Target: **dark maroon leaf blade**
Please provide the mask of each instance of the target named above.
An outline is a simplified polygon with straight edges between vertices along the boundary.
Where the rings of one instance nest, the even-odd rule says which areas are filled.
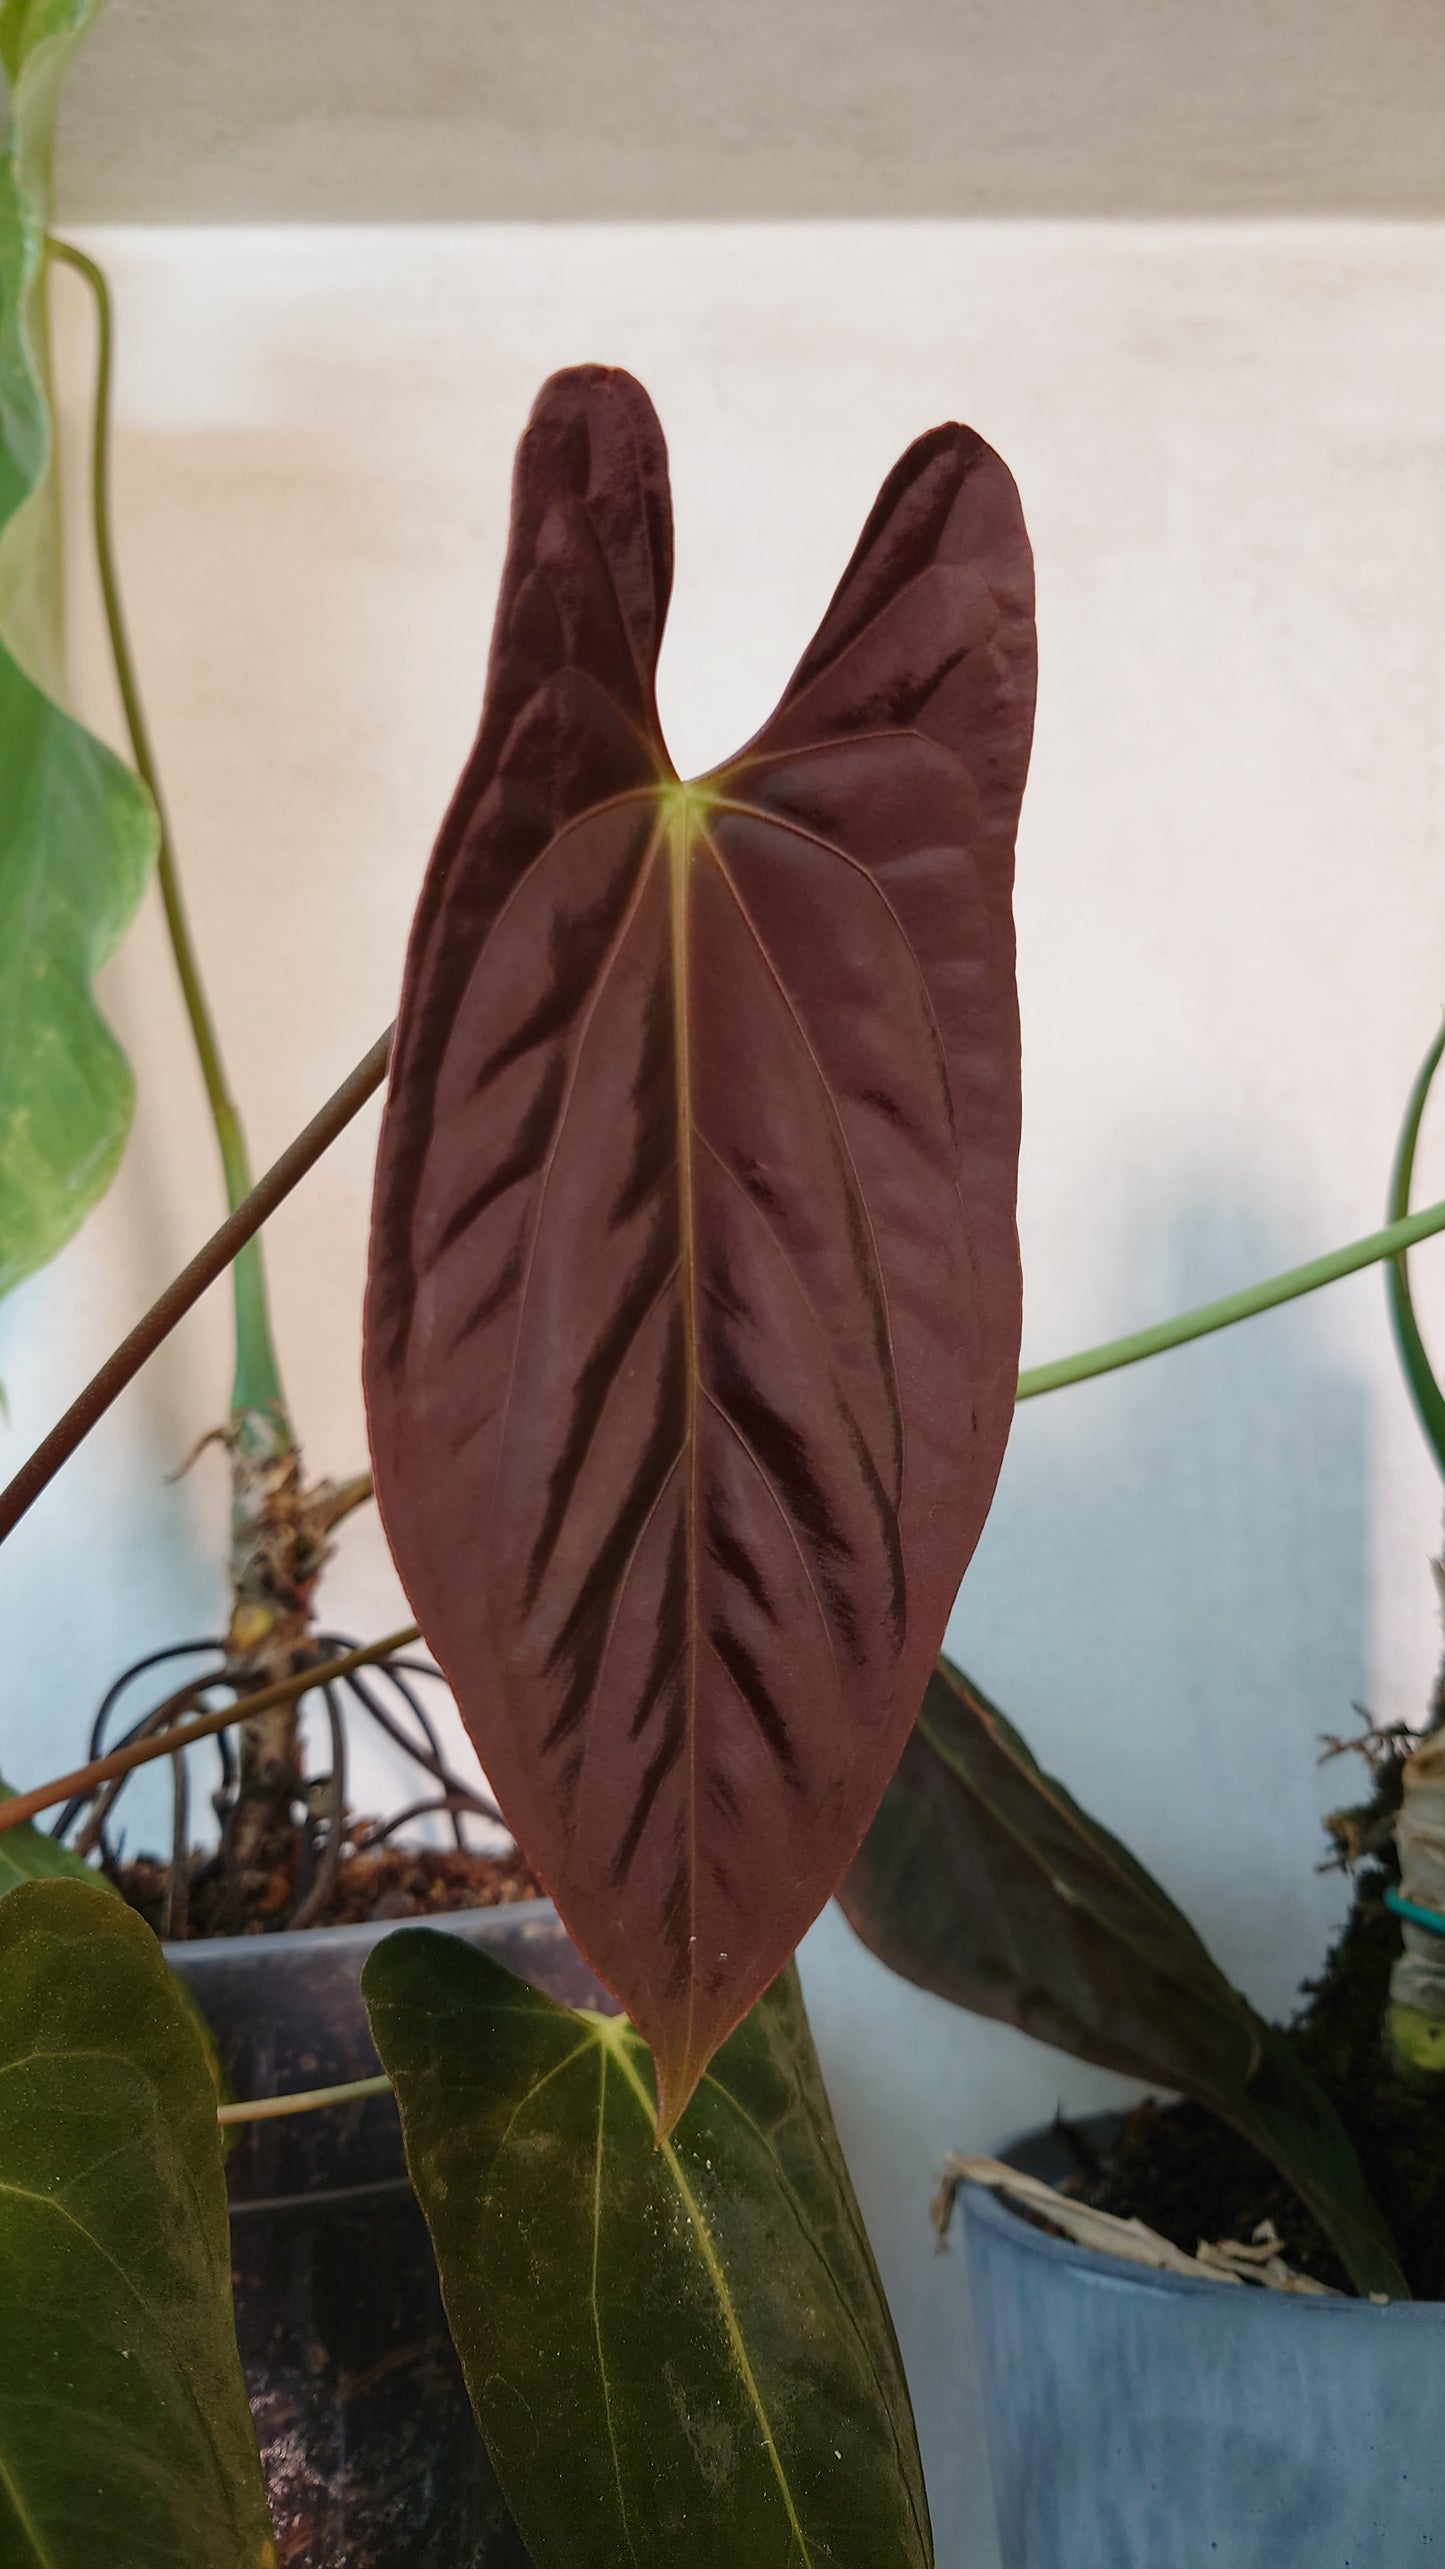
[[[966,1676],[945,1659],[931,1676],[915,1727],[865,1840],[839,1891],[840,1904],[864,1942],[901,1975],[969,2010],[1013,2024],[1040,2040],[1126,2075],[1181,2088],[1246,2082],[1259,2063],[1257,2020],[1161,1887],[1035,1761],[1018,1732]]]
[[[935,430],[892,474],[821,630],[772,721],[740,757],[692,787],[679,784],[658,730],[652,682],[672,563],[664,445],[647,397],[629,377],[583,368],[545,387],[518,458],[513,527],[480,735],[429,871],[412,937],[379,1160],[365,1365],[379,1501],[416,1616],[450,1678],[506,1815],[588,1957],[655,2048],[663,2123],[675,2122],[709,2057],[779,1970],[853,1855],[901,1747],[993,1490],[1011,1414],[1020,1322],[1014,1210],[1019,1106],[1010,879],[1032,712],[1031,566],[1016,493],[999,459],[966,428]]]
[[[1319,2220],[1360,2291],[1407,2292],[1388,2234],[1335,2108],[1281,2033],[1263,2020],[1226,1978],[1193,1928],[1152,1876],[1037,1763],[1016,1730],[961,1672],[943,1659],[930,1680],[917,1723],[838,1898],[861,1940],[899,1975],[973,2012],[1000,2019],[1078,2057],[1192,2097],[1221,2115],[1271,2160]]]

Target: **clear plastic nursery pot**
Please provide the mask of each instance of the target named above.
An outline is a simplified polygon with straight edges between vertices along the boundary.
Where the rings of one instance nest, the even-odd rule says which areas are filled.
[[[447,2331],[428,2234],[407,2182],[396,2107],[386,2096],[242,2127],[228,2163],[237,2334],[269,2490],[281,2569],[410,2569],[432,2560],[451,2569],[529,2569],[529,2557],[496,2488]],[[373,2076],[378,2068],[360,1991],[360,1973],[371,1948],[397,1925],[422,1923],[464,1936],[555,1997],[581,2005],[608,2004],[546,1901],[533,1901],[407,1921],[177,1944],[166,1950],[211,2025],[231,2092],[243,2099]]]
[[[1297,2295],[1146,2270],[1046,2234],[977,2185],[961,2195],[1003,2569],[1266,2569],[1399,2569],[1440,2556],[1445,2544],[1445,2444],[1440,2425],[1445,2376],[1445,2305]],[[1056,2183],[1065,2170],[1056,2138],[1040,2133],[1004,2153],[1010,2162]]]

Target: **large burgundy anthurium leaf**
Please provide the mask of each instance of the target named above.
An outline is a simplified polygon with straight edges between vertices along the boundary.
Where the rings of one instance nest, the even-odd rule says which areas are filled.
[[[1019,1093],[1010,891],[1034,687],[1030,553],[1011,476],[971,430],[947,425],[916,443],[889,477],[821,628],[771,721],[740,756],[694,785],[678,782],[659,731],[653,682],[673,563],[665,446],[647,395],[626,374],[583,367],[545,386],[518,455],[511,534],[480,733],[429,869],[413,932],[379,1157],[365,1367],[379,1502],[417,1618],[450,1679],[504,1811],[580,1945],[655,2049],[664,2126],[675,2121],[709,2057],[775,1975],[849,1862],[900,1751],[993,1491],[1013,1407],[1020,1293],[1014,1219]]]

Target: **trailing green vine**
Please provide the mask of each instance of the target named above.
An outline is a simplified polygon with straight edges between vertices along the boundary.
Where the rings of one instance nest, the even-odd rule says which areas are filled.
[[[271,1328],[262,1245],[257,1225],[237,1245],[231,1265],[235,1352],[229,1416],[218,1437],[228,1450],[231,1476],[230,1613],[222,1676],[243,1698],[259,1697],[241,1733],[238,1785],[223,1825],[223,1851],[239,1917],[249,1889],[295,1863],[294,1809],[301,1784],[300,1712],[292,1695],[258,1704],[270,1684],[317,1659],[312,1640],[313,1599],[337,1523],[371,1494],[369,1473],[306,1488]],[[88,253],[51,235],[45,245],[49,263],[66,267],[82,279],[93,301],[97,332],[90,461],[92,531],[107,632],[136,773],[155,812],[158,831],[157,871],[167,929],[216,1140],[229,1212],[235,1216],[256,1193],[245,1132],[226,1069],[182,893],[174,841],[123,608],[111,506],[111,442],[115,333],[112,299],[104,272]],[[185,1799],[178,1766],[176,1838],[172,1864],[170,1932],[185,1933]],[[339,1830],[344,1763],[338,1751],[333,1773],[333,1820]]]
[[[94,545],[110,648],[135,768],[150,795],[159,823],[157,872],[168,933],[219,1152],[229,1211],[235,1212],[254,1184],[243,1120],[231,1089],[184,902],[172,831],[124,614],[114,542],[110,492],[114,325],[112,297],[102,268],[78,247],[50,236],[49,257],[81,276],[90,291],[96,314],[97,346],[91,433],[90,480]],[[231,1403],[232,1424],[238,1435],[273,1448],[293,1440],[270,1321],[260,1236],[242,1247],[234,1262],[235,1369]]]
[[[62,556],[53,416],[48,377],[45,234],[57,102],[64,73],[96,10],[94,0],[0,0],[0,637],[0,1156],[0,1295],[8,1292],[55,1257],[105,1193],[120,1163],[133,1117],[132,1067],[95,999],[96,976],[127,930],[150,878],[157,840],[156,816],[142,782],[70,709],[65,688]]]

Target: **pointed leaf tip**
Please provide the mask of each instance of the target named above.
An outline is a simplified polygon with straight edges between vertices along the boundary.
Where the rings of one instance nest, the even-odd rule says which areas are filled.
[[[658,724],[653,680],[673,569],[666,449],[650,401],[629,376],[583,367],[544,386],[517,458],[511,535],[479,735],[427,875],[412,936],[378,1165],[364,1360],[379,1504],[419,1622],[450,1679],[506,1815],[586,1955],[655,2049],[664,2130],[681,2114],[708,2058],[788,1957],[854,1852],[901,1747],[990,1500],[1012,1414],[1021,1308],[1014,1210],[1020,1093],[1010,884],[1033,707],[1032,572],[1017,492],[1000,459],[967,428],[931,431],[890,474],[841,584],[776,713],[737,758],[693,785],[678,782]]]

